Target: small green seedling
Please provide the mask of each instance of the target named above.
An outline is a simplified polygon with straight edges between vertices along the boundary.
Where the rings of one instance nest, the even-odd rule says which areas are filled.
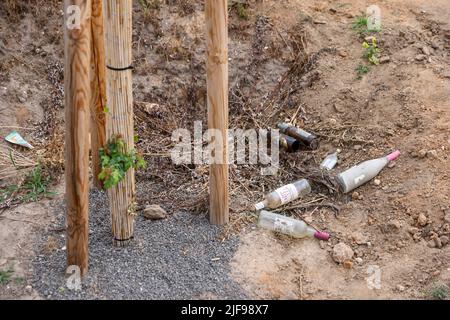
[[[370,71],[370,66],[362,65],[361,64],[357,66],[355,70],[357,73],[357,78],[360,79],[366,74]]]
[[[105,189],[108,189],[116,185],[124,179],[127,171],[132,168],[136,169],[145,168],[146,164],[143,158],[133,149],[127,151],[125,142],[119,134],[111,138],[107,143],[105,147],[100,149],[99,151],[101,162],[101,171],[98,176],[99,180],[103,182]]]
[[[372,37],[372,41],[370,43],[366,41],[363,42],[362,46],[365,50],[364,52],[364,56],[370,63],[374,65],[378,65],[379,63],[378,54],[380,50],[379,50],[376,39],[375,37]]]
[[[48,176],[44,177],[40,163],[33,169],[27,177],[24,183],[20,188],[22,190],[26,193],[20,198],[24,202],[28,202],[32,201],[36,202],[42,198],[51,197],[55,196],[55,193],[47,191],[48,184],[50,183],[50,177]]]
[[[4,270],[0,271],[0,284],[8,284],[11,279],[11,277],[14,272],[12,269],[6,269],[8,270]]]
[[[363,33],[367,31],[367,29],[368,19],[366,15],[360,15],[362,16],[357,16],[355,20],[353,21],[352,26],[353,30],[357,31],[359,33]]]
[[[443,300],[447,299],[448,295],[448,287],[445,285],[438,285],[433,288],[430,293],[432,299],[437,300]]]
[[[247,10],[244,5],[243,3],[237,2],[236,4],[236,8],[238,16],[242,19],[247,20],[249,18]]]

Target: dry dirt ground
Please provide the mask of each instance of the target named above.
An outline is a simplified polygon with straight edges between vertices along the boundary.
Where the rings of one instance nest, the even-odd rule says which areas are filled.
[[[306,200],[309,204],[333,202],[341,210],[337,213],[325,205],[292,208],[286,213],[304,219],[312,225],[330,232],[333,236],[327,244],[312,240],[294,240],[254,228],[249,214],[242,208],[260,199],[264,193],[285,181],[276,178],[264,183],[264,177],[253,180],[252,172],[234,168],[231,173],[233,189],[231,206],[233,224],[225,232],[240,232],[241,243],[232,262],[233,276],[251,297],[282,299],[407,299],[432,298],[450,288],[450,248],[449,161],[450,139],[450,6],[449,0],[376,0],[382,14],[382,31],[376,35],[384,62],[358,78],[355,70],[358,65],[369,65],[362,55],[363,37],[350,27],[353,20],[372,3],[352,0],[333,1],[267,0],[247,2],[239,17],[236,3],[230,9],[230,124],[237,127],[247,120],[247,127],[273,125],[280,120],[291,120],[319,134],[323,141],[318,151],[281,156],[282,170],[300,175],[302,166],[316,166],[324,156],[338,147],[343,149],[337,171],[365,159],[378,157],[396,148],[403,152],[395,164],[379,175],[380,184],[369,183],[350,196],[334,196],[326,189],[318,189],[321,193]],[[0,285],[0,298],[42,298],[26,284],[32,272],[30,261],[35,253],[34,239],[53,223],[53,204],[62,201],[63,185],[60,180],[61,158],[62,115],[61,92],[63,49],[60,7],[41,1],[34,7],[15,7],[8,0],[0,5],[0,135],[4,137],[14,125],[35,145],[54,174],[54,188],[58,194],[54,199],[18,205],[8,209],[0,216],[0,271],[13,267],[15,281]],[[178,209],[173,193],[166,191],[182,184],[182,176],[199,183],[182,194],[188,198],[195,194],[205,199],[206,167],[161,169],[171,165],[168,160],[157,155],[169,151],[171,132],[175,127],[191,127],[193,120],[205,120],[204,47],[204,22],[202,1],[172,1],[144,8],[136,0],[134,25],[136,128],[142,138],[137,147],[145,153],[149,166],[146,172],[138,174],[138,199],[143,203],[159,203],[169,211]],[[339,265],[332,258],[333,247],[340,242],[347,244],[354,252],[352,259]],[[304,49],[309,57],[307,65],[296,69]],[[202,201],[194,212],[205,207]]]

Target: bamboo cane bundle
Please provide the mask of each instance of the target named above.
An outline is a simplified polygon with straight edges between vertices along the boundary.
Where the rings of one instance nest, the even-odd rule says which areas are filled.
[[[133,108],[132,87],[132,74],[131,70],[132,60],[132,1],[126,0],[105,0],[103,8],[105,43],[105,59],[107,68],[106,75],[106,96],[108,103],[108,111],[106,115],[106,136],[108,140],[115,136],[122,136],[128,150],[134,148]],[[126,246],[133,236],[134,226],[135,184],[134,168],[130,168],[125,177],[117,186],[108,189],[112,222],[112,231],[114,238],[114,244],[118,246]]]

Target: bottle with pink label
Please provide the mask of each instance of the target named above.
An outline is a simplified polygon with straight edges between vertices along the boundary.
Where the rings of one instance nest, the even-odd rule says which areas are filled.
[[[284,186],[279,188],[267,195],[263,201],[256,204],[255,207],[256,211],[263,210],[261,209],[268,208],[273,209],[292,201],[302,196],[311,192],[311,188],[309,183],[305,178],[296,182]]]
[[[328,233],[315,230],[315,229],[307,225],[304,221],[295,219],[263,210],[259,214],[258,226],[263,228],[288,235],[296,238],[313,237],[318,239],[327,241],[330,237]]]
[[[359,164],[337,175],[337,180],[343,192],[347,193],[364,184],[372,179],[379,174],[382,169],[391,161],[395,160],[400,154],[398,150],[384,157],[376,159],[369,160]]]

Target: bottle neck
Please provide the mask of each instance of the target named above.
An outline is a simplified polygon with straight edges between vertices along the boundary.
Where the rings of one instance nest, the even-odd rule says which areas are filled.
[[[255,210],[258,211],[259,211],[267,207],[268,203],[268,201],[266,200],[263,201],[255,204]]]

